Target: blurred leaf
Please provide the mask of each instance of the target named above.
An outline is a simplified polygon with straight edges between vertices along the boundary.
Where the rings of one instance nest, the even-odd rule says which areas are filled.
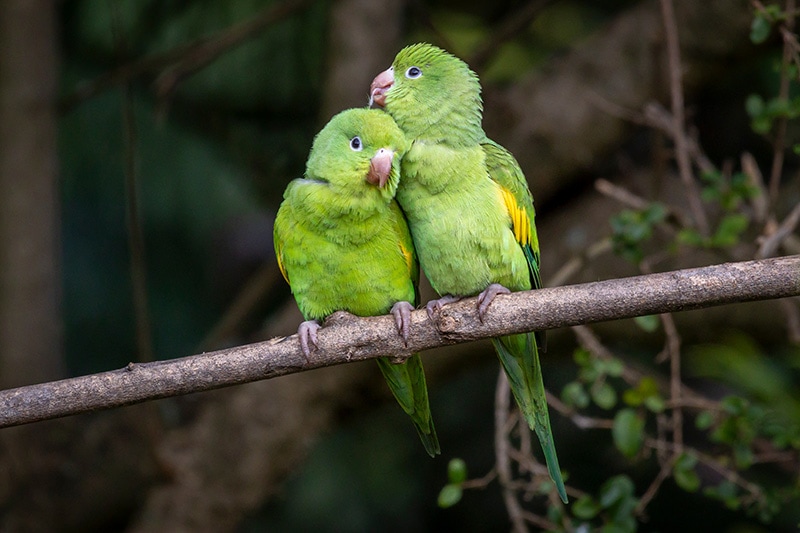
[[[697,458],[684,452],[676,462],[673,468],[673,473],[676,484],[684,490],[688,492],[696,492],[700,486],[700,479],[694,469],[697,463]]]
[[[587,520],[594,518],[599,513],[601,509],[600,505],[589,495],[584,495],[572,504],[571,509],[574,516],[580,519]]]
[[[748,115],[752,118],[756,118],[762,115],[765,111],[765,104],[764,100],[762,96],[758,94],[749,94],[745,101],[745,109]]]
[[[644,441],[644,419],[638,415],[634,409],[622,409],[615,416],[612,429],[612,436],[615,445],[620,452],[627,457],[632,458],[640,451]]]
[[[660,318],[656,315],[647,315],[643,316],[638,316],[633,319],[635,324],[641,329],[646,332],[650,333],[655,332],[658,328],[660,324]]]
[[[567,405],[581,409],[586,408],[590,402],[590,398],[581,383],[573,381],[567,384],[562,391],[561,398]]]
[[[771,31],[771,23],[760,13],[757,12],[751,24],[750,39],[754,44],[760,44],[767,40]]]
[[[713,245],[721,247],[727,247],[735,245],[739,242],[741,233],[749,226],[749,219],[746,215],[740,214],[729,214],[722,219],[712,239]]]
[[[463,490],[460,484],[448,484],[443,487],[438,496],[437,502],[439,507],[444,508],[448,508],[457,504],[462,499]]]
[[[726,336],[718,342],[691,346],[687,347],[685,368],[692,377],[703,377],[716,379],[735,387],[744,393],[769,404],[778,412],[796,421],[793,425],[798,425],[800,420],[800,396],[791,375],[781,363],[780,359],[766,357],[762,350],[751,337],[740,332]],[[723,407],[729,412],[744,412],[745,406],[735,396],[723,402]]]
[[[704,430],[710,428],[714,421],[714,414],[710,411],[701,411],[697,416],[695,420],[695,426],[699,429]]]
[[[595,386],[591,388],[591,392],[592,398],[597,405],[602,408],[607,410],[613,408],[617,402],[617,394],[615,389],[608,383],[603,383],[599,386]]]
[[[666,407],[665,399],[658,395],[650,395],[645,398],[644,402],[644,406],[650,411],[656,413],[660,413],[664,411]]]
[[[454,458],[449,461],[448,466],[448,480],[453,484],[459,484],[464,482],[467,478],[467,466],[465,461],[459,458]]]

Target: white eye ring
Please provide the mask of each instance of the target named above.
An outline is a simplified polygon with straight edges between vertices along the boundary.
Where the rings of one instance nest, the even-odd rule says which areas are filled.
[[[406,77],[410,79],[416,79],[422,76],[422,72],[420,68],[415,66],[410,66],[407,70],[405,74]]]
[[[363,147],[363,144],[359,136],[354,136],[350,141],[350,148],[354,151],[362,151]]]

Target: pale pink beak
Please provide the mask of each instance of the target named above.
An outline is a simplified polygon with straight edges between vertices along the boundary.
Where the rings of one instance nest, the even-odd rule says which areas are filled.
[[[389,178],[392,168],[392,163],[394,152],[386,148],[381,148],[370,161],[370,168],[366,178],[368,182],[380,188],[385,186]]]
[[[393,86],[394,82],[393,68],[390,68],[377,75],[372,82],[370,88],[370,101],[369,99],[370,108],[374,104],[380,107],[385,107],[386,92]]]

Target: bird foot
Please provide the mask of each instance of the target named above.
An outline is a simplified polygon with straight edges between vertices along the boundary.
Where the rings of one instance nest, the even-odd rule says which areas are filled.
[[[485,314],[489,306],[497,295],[502,294],[511,294],[510,290],[502,285],[497,283],[492,283],[484,291],[479,294],[477,299],[478,307],[478,312],[481,322],[483,322]]]
[[[462,297],[459,297],[450,295],[446,295],[441,298],[429,301],[426,305],[426,310],[428,317],[432,322],[434,318],[434,314],[440,312],[444,305],[456,302],[462,299]]]
[[[308,361],[310,356],[311,348],[317,348],[317,332],[321,327],[319,321],[315,320],[308,320],[310,321],[305,321],[300,324],[297,331],[301,345],[301,349],[308,363]]]
[[[408,301],[399,301],[394,304],[391,309],[390,312],[394,317],[398,333],[403,339],[403,340],[407,347],[408,338],[410,330],[411,316],[411,312],[414,308]]]

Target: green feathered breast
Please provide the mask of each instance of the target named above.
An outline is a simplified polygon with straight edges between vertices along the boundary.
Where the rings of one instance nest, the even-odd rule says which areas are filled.
[[[353,109],[336,115],[316,137],[309,157],[305,177],[291,182],[286,191],[274,225],[275,247],[280,267],[306,320],[321,320],[336,311],[343,310],[359,316],[386,315],[395,303],[405,301],[417,304],[418,265],[410,234],[402,212],[393,198],[398,184],[401,158],[407,149],[405,137],[388,115],[377,110]],[[393,364],[387,359],[378,360],[379,367],[395,397],[414,423],[427,452],[432,456],[439,453],[439,444],[431,417],[426,383],[420,357],[416,354],[402,364]],[[373,160],[380,150],[393,152],[390,172],[385,185],[377,186],[367,178]]]
[[[407,217],[423,271],[440,296],[473,296],[497,284],[513,291],[541,288],[539,243],[534,222],[533,198],[518,163],[506,149],[486,137],[481,125],[482,107],[478,78],[463,61],[436,47],[425,43],[408,46],[399,52],[390,69],[376,77],[371,90],[372,96],[395,120],[412,143],[403,161],[397,199]],[[531,429],[535,430],[543,449],[550,474],[563,501],[567,499],[552,437],[538,354],[544,335],[531,333],[498,338],[493,341],[517,402]]]

